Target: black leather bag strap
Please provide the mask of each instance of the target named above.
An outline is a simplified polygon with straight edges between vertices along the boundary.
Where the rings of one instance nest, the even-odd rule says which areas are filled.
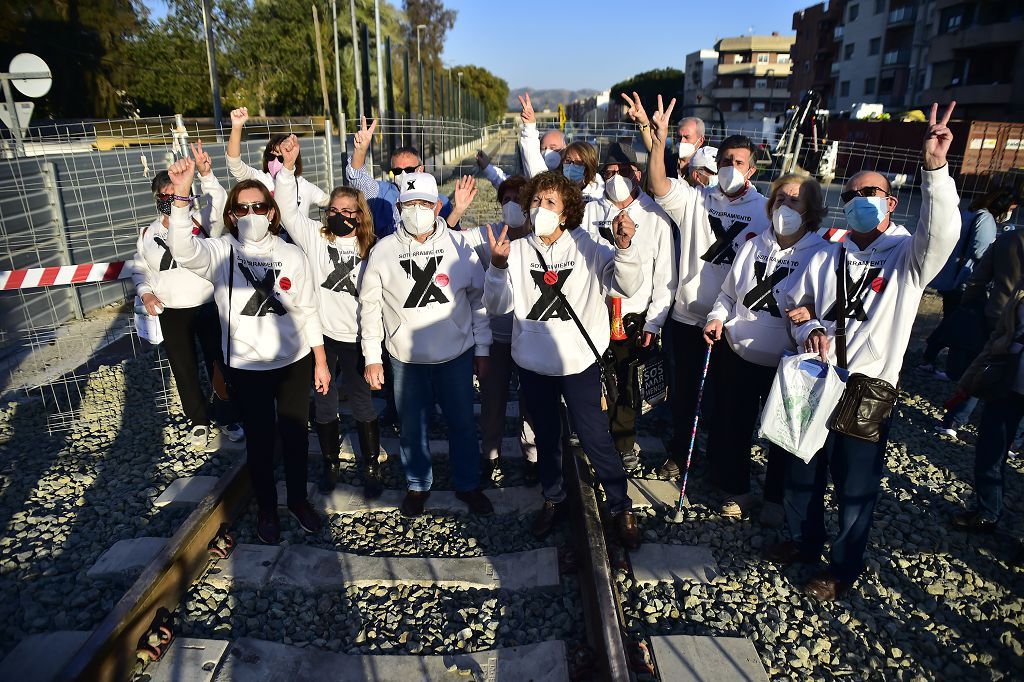
[[[233,245],[230,250],[229,270],[228,287],[229,285],[228,300],[227,331],[227,352],[224,361],[225,367],[230,368],[232,335],[231,334],[231,315],[235,262]]]
[[[837,291],[835,308],[836,312],[836,328],[835,333],[837,365],[843,369],[847,369],[847,345],[846,332],[847,310],[847,254],[844,247],[840,245],[839,256],[839,264],[837,272]]]
[[[599,364],[603,364],[602,356],[575,312],[562,291],[562,281],[558,280],[552,287],[560,301],[562,302],[570,316],[583,336]],[[533,247],[545,272],[549,271],[548,265],[539,250]]]

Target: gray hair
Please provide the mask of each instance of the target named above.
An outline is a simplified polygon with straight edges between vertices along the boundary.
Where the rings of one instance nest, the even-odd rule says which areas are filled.
[[[682,128],[685,125],[692,122],[695,126],[699,137],[705,137],[705,125],[702,119],[698,117],[684,117],[679,122],[677,130]]]
[[[551,129],[553,130],[546,131],[541,138],[541,142],[543,145],[543,140],[549,135],[556,135],[560,137],[563,146],[567,145],[567,139],[563,131],[556,129]]]

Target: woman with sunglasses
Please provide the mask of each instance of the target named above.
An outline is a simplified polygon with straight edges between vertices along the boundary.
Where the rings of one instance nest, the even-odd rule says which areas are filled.
[[[175,190],[167,171],[160,171],[153,179],[152,188],[159,216],[140,234],[133,263],[133,281],[148,313],[158,317],[168,360],[184,413],[191,425],[189,440],[194,450],[211,452],[216,450],[216,442],[210,439],[210,404],[201,386],[196,345],[199,341],[207,373],[214,388],[213,405],[215,414],[223,432],[232,441],[240,441],[245,436],[230,405],[222,375],[223,360],[220,348],[221,333],[211,284],[188,270],[180,267],[171,255],[168,244],[168,233],[173,197]],[[189,211],[193,232],[203,237],[218,237],[223,230],[222,212],[227,198],[227,193],[212,172],[210,156],[203,150],[201,141],[192,147],[199,168],[201,192],[209,198],[209,203],[204,209]]]
[[[294,242],[305,252],[317,294],[327,365],[333,379],[340,369],[347,386],[352,413],[356,423],[359,446],[363,458],[364,492],[367,499],[379,497],[382,491],[379,463],[379,420],[372,402],[370,388],[363,376],[364,361],[359,346],[358,293],[364,264],[376,240],[372,216],[362,192],[353,188],[341,186],[333,189],[323,222],[303,217],[289,201],[280,205],[282,222]],[[323,493],[335,488],[340,474],[338,392],[332,380],[327,393],[315,395],[315,426],[323,457],[323,467],[320,488]],[[285,164],[277,177],[278,187],[287,193],[294,187],[296,180],[294,173],[299,152],[298,140],[293,135],[280,144]]]
[[[328,204],[329,196],[316,185],[307,181],[302,175],[302,165],[301,156],[297,159],[294,173],[296,181],[290,192],[285,195],[277,194],[275,178],[283,167],[284,159],[280,149],[280,144],[290,136],[286,134],[279,134],[271,136],[264,150],[262,158],[262,170],[255,169],[241,160],[241,150],[242,130],[248,119],[248,109],[244,107],[231,110],[231,130],[226,151],[228,170],[237,181],[248,180],[257,180],[269,189],[280,206],[287,200],[296,206],[299,215],[308,216],[314,205],[323,207]]]
[[[191,233],[186,194],[191,184],[196,164],[189,158],[176,162],[168,171],[175,190],[171,211],[169,232],[171,253],[180,266],[211,282],[221,321],[223,347],[230,380],[247,433],[247,464],[258,506],[257,535],[264,543],[275,544],[281,539],[273,467],[276,436],[281,436],[289,510],[307,532],[319,532],[323,521],[307,500],[306,475],[309,377],[313,371],[317,392],[326,393],[330,381],[316,301],[315,284],[310,278],[308,263],[301,249],[279,238],[279,211],[266,186],[255,180],[243,180],[230,191],[223,216],[228,233],[217,239],[198,239]]]

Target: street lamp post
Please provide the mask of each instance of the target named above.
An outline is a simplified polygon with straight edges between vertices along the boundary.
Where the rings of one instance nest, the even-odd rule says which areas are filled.
[[[417,46],[417,52],[418,70],[419,76],[418,80],[419,86],[419,109],[421,117],[424,115],[424,93],[423,70],[421,51],[421,30],[427,29],[426,25],[420,24],[416,26]]]
[[[770,116],[772,110],[773,88],[773,84],[775,69],[773,68],[766,69],[766,84],[768,87],[768,93],[767,112]]]
[[[457,72],[458,80],[458,116],[461,121],[462,118],[462,104],[461,85],[461,81],[463,76],[463,72]]]

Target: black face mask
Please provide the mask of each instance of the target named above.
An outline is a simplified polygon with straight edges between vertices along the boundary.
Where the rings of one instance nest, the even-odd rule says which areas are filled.
[[[169,198],[165,200],[158,198],[156,200],[156,205],[159,212],[164,215],[169,216],[171,215],[171,210],[173,198]]]
[[[339,213],[335,213],[327,216],[327,228],[333,234],[339,237],[347,237],[357,228],[359,223],[353,218],[346,217]]]

